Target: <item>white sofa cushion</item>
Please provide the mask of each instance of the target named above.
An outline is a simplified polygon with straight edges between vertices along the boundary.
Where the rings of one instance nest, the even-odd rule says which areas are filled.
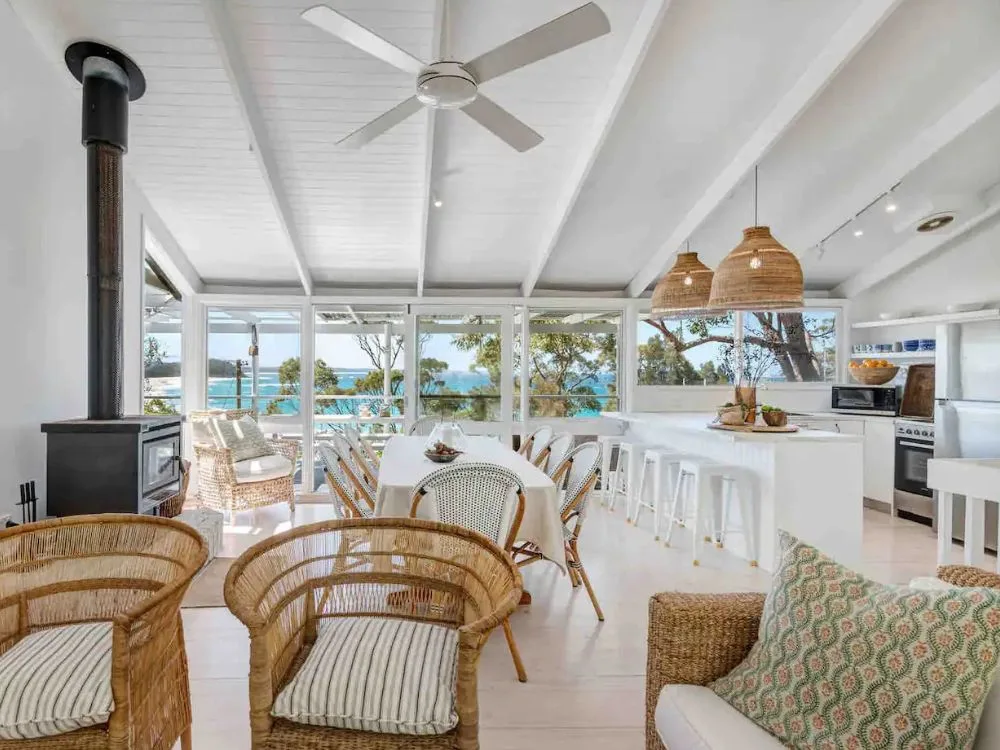
[[[741,714],[707,687],[688,685],[667,685],[660,694],[655,712],[655,725],[662,742],[670,750],[781,750],[784,746],[774,737]]]
[[[26,636],[0,657],[0,739],[15,740],[53,736],[106,723],[114,707],[111,689],[111,658],[112,646],[111,623],[102,622],[50,628]]]
[[[457,631],[440,625],[386,618],[353,617],[334,618],[322,626],[318,637],[301,668],[274,701],[272,716],[303,724],[391,734],[424,735],[444,734],[456,726],[455,694],[458,642]]]
[[[293,468],[292,463],[282,455],[270,454],[254,458],[235,462],[234,466],[237,483],[246,483],[257,482],[289,476]]]

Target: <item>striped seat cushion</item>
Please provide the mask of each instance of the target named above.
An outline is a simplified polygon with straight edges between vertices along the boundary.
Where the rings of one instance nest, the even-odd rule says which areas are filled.
[[[273,716],[302,724],[390,734],[427,735],[445,734],[456,726],[455,695],[458,643],[457,631],[443,626],[397,619],[357,617],[353,618],[334,618],[323,625],[315,643],[299,671],[277,697],[272,710]]]
[[[111,662],[112,640],[110,623],[89,623],[47,629],[28,635],[0,657],[0,739],[11,740],[35,738],[58,735],[107,722],[114,706],[111,689]]]

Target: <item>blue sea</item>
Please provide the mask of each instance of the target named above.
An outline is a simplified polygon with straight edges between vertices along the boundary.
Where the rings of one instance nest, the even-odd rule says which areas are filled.
[[[468,393],[471,389],[489,385],[490,381],[487,371],[475,370],[446,370],[438,376],[446,388],[455,393]],[[236,378],[213,377],[209,379],[208,396],[208,408],[236,408]],[[269,402],[280,396],[280,386],[277,370],[262,370],[258,378],[259,390],[262,412]],[[152,380],[149,396],[160,396],[175,404],[179,403],[181,392],[179,378],[161,378]],[[336,369],[340,388],[350,388],[355,381],[367,375],[369,370]],[[284,396],[277,404],[278,413],[294,414],[299,412],[299,400],[297,396]],[[605,374],[591,385],[599,396],[608,394],[608,384],[613,383],[613,375]],[[250,407],[251,378],[245,375],[241,384],[243,407]],[[363,402],[359,400],[349,402],[353,407],[354,414]],[[597,416],[597,411],[591,413],[581,413],[580,416]]]

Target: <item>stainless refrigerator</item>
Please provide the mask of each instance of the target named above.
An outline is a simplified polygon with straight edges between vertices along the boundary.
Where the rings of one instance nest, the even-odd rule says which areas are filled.
[[[940,325],[937,329],[935,384],[935,458],[1000,458],[1000,322],[989,322]],[[997,551],[997,527],[998,503],[986,503],[986,547]],[[964,540],[965,496],[955,495],[953,538]]]

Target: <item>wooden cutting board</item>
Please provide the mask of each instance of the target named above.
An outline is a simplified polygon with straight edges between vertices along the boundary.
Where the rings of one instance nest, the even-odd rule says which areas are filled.
[[[743,425],[727,425],[719,423],[710,423],[706,426],[710,429],[737,432],[782,433],[793,433],[799,431],[798,425],[789,425],[778,427],[769,426],[765,424]]]

